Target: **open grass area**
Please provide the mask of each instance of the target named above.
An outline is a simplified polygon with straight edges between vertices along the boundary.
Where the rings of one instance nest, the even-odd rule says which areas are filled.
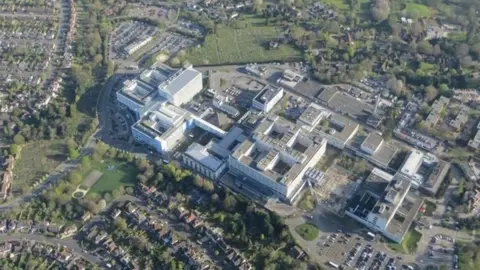
[[[269,49],[269,42],[281,35],[281,30],[279,26],[275,25],[265,25],[265,18],[259,18],[251,16],[245,16],[236,21],[238,29],[228,26],[218,26],[216,33],[208,35],[205,39],[204,43],[198,48],[192,48],[186,58],[191,64],[226,64],[245,63],[275,61],[281,61],[296,60],[301,58],[301,52],[292,46],[283,44],[274,49]]]
[[[424,205],[425,210],[424,215],[429,217],[433,216],[433,212],[435,211],[437,207],[435,203],[431,202],[432,201],[425,200]]]
[[[316,199],[314,195],[310,192],[305,192],[303,196],[300,200],[297,205],[299,208],[308,212],[310,212],[314,210],[316,206]]]
[[[427,17],[431,17],[433,14],[432,10],[428,7],[424,5],[415,3],[408,3],[407,2],[406,7],[404,10],[407,16],[411,16],[414,14],[418,17],[426,18]]]
[[[313,224],[307,223],[299,225],[295,228],[295,229],[298,234],[304,239],[308,241],[312,241],[316,239],[318,235],[319,231],[317,227],[316,228]]]
[[[23,187],[31,188],[35,182],[39,182],[46,174],[50,173],[63,161],[67,159],[67,147],[65,141],[61,140],[56,140],[52,141],[41,141],[27,144],[23,146],[18,158],[15,163],[14,170],[14,175],[13,188],[14,192],[19,190]]]
[[[120,162],[106,160],[102,163],[103,162],[92,163],[92,169],[86,172],[83,176],[87,177],[92,171],[97,170],[103,174],[90,189],[88,193],[93,192],[102,195],[107,192],[111,193],[112,191],[121,186],[134,186],[136,182],[136,175],[137,173],[136,168],[129,164]]]
[[[397,252],[406,253],[415,253],[418,246],[418,242],[419,242],[422,236],[422,234],[414,229],[410,229],[406,234],[401,244],[390,241],[388,243],[388,247],[393,250]]]

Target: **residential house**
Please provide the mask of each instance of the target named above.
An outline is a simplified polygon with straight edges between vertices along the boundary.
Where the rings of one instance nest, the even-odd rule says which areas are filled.
[[[61,225],[54,224],[50,224],[47,229],[49,233],[50,232],[56,234],[60,233],[62,228],[63,228],[63,224]]]
[[[128,213],[132,214],[136,212],[138,210],[138,206],[134,205],[132,202],[128,202],[126,205],[126,209]]]
[[[145,185],[142,184],[141,187],[142,194],[148,197],[149,197],[154,194],[157,190],[156,187],[153,186],[149,187]]]
[[[115,242],[111,239],[109,239],[105,241],[103,245],[109,252],[111,252],[115,251],[118,247]]]
[[[91,219],[92,216],[90,212],[87,211],[87,213],[86,211],[82,217],[83,222],[85,222]]]
[[[57,257],[57,261],[59,261],[61,263],[65,263],[69,261],[72,257],[73,256],[71,252],[66,251],[62,251],[64,252],[61,252],[59,256]]]
[[[8,256],[11,253],[12,249],[12,244],[8,242],[4,242],[3,244],[0,244],[0,258],[4,258]]]
[[[188,224],[190,224],[194,222],[194,219],[195,221],[197,217],[196,216],[193,212],[193,211],[188,214],[184,216],[184,221]]]
[[[108,236],[108,233],[104,231],[101,231],[95,238],[95,244],[98,244]]]
[[[78,230],[77,226],[73,224],[73,225],[63,228],[62,232],[60,236],[61,238],[65,238],[73,236]]]
[[[115,219],[121,214],[121,210],[117,208],[116,208],[112,211],[111,216],[114,220]]]
[[[303,250],[297,246],[295,246],[291,249],[290,254],[293,258],[298,259],[302,258],[305,254]]]
[[[176,209],[175,209],[174,213],[180,221],[181,220],[185,217],[185,216],[189,214],[189,211],[183,207],[181,206]]]

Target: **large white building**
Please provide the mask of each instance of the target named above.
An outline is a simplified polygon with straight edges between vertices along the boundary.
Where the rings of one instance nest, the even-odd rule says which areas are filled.
[[[411,181],[412,185],[415,189],[419,189],[429,195],[435,195],[440,187],[450,168],[450,163],[444,161],[429,153],[425,154],[415,148],[404,162],[402,166],[395,176],[400,179]]]
[[[184,165],[185,165],[193,170],[210,179],[215,180],[219,178],[227,168],[228,157],[231,153],[240,143],[246,139],[242,129],[237,127],[234,127],[220,140],[213,139],[204,146],[197,143],[190,145],[183,155],[182,157]]]
[[[165,65],[156,65],[156,64],[141,73],[136,79],[125,81],[123,86],[120,90],[116,92],[117,99],[119,103],[127,107],[136,114],[137,119],[144,115],[151,107],[160,101],[158,93],[158,85],[165,81],[175,70]]]
[[[411,182],[403,179],[399,179],[379,169],[375,168],[364,182],[361,188],[350,202],[350,204],[347,208],[346,215],[356,220],[375,232],[379,232],[388,238],[398,243],[402,241],[406,233],[410,227],[418,212],[423,203],[423,199],[410,191]]]
[[[132,127],[132,134],[136,141],[149,145],[157,151],[161,153],[169,152],[173,147],[184,139],[185,133],[188,128],[193,125],[193,120],[188,118],[188,112],[180,108],[166,102],[162,103],[159,102],[137,122]]]
[[[281,87],[279,87],[271,85],[266,85],[254,98],[252,102],[252,107],[261,111],[268,112],[273,108],[278,101],[280,101],[284,94],[284,89]]]
[[[202,74],[194,69],[191,65],[177,70],[171,68],[162,64],[154,64],[153,66],[145,70],[136,78],[132,80],[126,80],[121,90],[117,91],[117,100],[122,104],[126,106],[131,110],[136,113],[137,119],[146,113],[154,105],[159,102],[167,101],[176,106],[189,102],[193,97],[203,89]]]
[[[300,126],[293,124],[278,116],[269,116],[268,118],[264,118],[254,131],[252,137],[242,142],[235,150],[229,158],[229,168],[231,173],[237,176],[238,181],[246,181],[264,186],[279,198],[288,201],[294,201],[306,182],[305,174],[309,168],[314,167],[326,151],[326,140],[320,138],[317,140],[311,138],[309,133],[304,131]]]
[[[158,86],[159,95],[167,100],[176,106],[179,106],[185,103],[190,101],[193,97],[201,91],[203,87],[202,76],[201,72],[196,70],[191,66],[184,67],[178,70],[174,73],[169,76],[167,80],[164,81],[160,84]]]

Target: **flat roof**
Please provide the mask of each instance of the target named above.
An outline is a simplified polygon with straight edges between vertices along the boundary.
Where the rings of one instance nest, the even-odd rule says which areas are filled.
[[[210,153],[208,147],[203,146],[196,142],[193,142],[187,149],[184,153],[186,155],[209,169],[213,171],[217,171],[224,163],[224,161],[218,158],[214,155]]]
[[[441,160],[439,160],[435,166],[432,173],[429,176],[426,181],[422,184],[422,188],[423,188],[429,191],[434,194],[436,194],[448,172],[451,166],[452,165],[448,162]]]
[[[272,85],[266,85],[254,98],[254,100],[262,104],[265,104],[271,101],[275,97],[283,91],[283,88],[281,87],[276,86]]]
[[[349,116],[353,118],[363,120],[361,121],[366,121],[370,115],[373,115],[374,107],[366,103],[351,96],[340,90],[335,89],[335,87],[327,87],[317,96],[322,102],[326,103],[328,107],[336,111]]]
[[[320,149],[326,140],[322,140],[317,143],[309,137],[310,135],[302,131],[300,127],[278,116],[269,116],[264,118],[254,131],[254,136],[243,141],[232,154],[232,157],[244,164],[261,173],[272,181],[278,182],[287,185],[296,178],[305,167],[308,162]],[[301,143],[306,149],[302,153],[294,148],[296,143]]]
[[[383,143],[379,149],[370,157],[385,166],[389,166],[388,165],[391,161],[398,151],[398,147],[391,143]]]
[[[423,159],[423,153],[418,150],[413,150],[408,157],[401,169],[401,173],[411,176],[415,174],[418,168],[421,164]]]
[[[315,130],[320,131],[324,133],[328,133],[332,136],[341,141],[346,143],[356,132],[358,130],[359,124],[352,120],[348,118],[338,114],[332,114],[329,120],[330,126],[326,128],[320,125],[317,125],[313,132],[315,132]],[[329,131],[333,128],[334,133]]]
[[[366,179],[363,184],[363,189],[370,192],[378,197],[381,197],[383,193],[389,184],[393,179],[394,177],[390,174],[380,169],[376,168],[374,168]]]
[[[366,138],[362,144],[361,146],[372,150],[375,151],[383,142],[384,141],[382,137],[376,133],[370,133]]]
[[[182,90],[192,81],[198,76],[202,73],[192,68],[192,66],[188,66],[177,71],[173,74],[165,81],[159,85],[159,89],[162,89],[167,92],[172,96],[178,93]]]
[[[147,114],[134,124],[134,127],[138,129],[146,134],[152,138],[156,138],[157,136],[161,136],[165,133],[171,128],[176,126],[185,119],[187,112],[180,108],[173,105],[166,103],[161,104],[156,104]]]
[[[148,84],[140,80],[135,79],[133,80],[129,80],[124,82],[124,86],[122,88],[119,92],[124,96],[130,99],[139,104],[144,104],[148,102],[154,98],[156,93],[155,88]]]
[[[305,110],[300,116],[298,119],[299,120],[310,125],[314,125],[318,123],[315,122],[318,122],[322,116],[326,116],[330,113],[325,108],[313,102],[309,104],[309,105]]]
[[[385,230],[401,239],[403,239],[404,236],[409,229],[418,212],[423,204],[424,199],[412,192],[409,192],[408,196],[400,206],[398,210],[396,211],[395,215],[399,214],[399,216],[403,217],[403,221],[398,220],[393,217]]]

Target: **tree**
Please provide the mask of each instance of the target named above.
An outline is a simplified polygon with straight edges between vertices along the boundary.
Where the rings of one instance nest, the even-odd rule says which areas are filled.
[[[16,134],[13,138],[14,143],[20,145],[25,143],[25,138],[20,134]]]
[[[76,171],[73,171],[69,173],[68,177],[68,181],[73,184],[80,183],[82,181],[82,177],[81,174]]]
[[[203,183],[203,188],[206,192],[210,193],[214,191],[214,186],[213,182],[205,179]]]
[[[88,156],[83,156],[81,159],[81,163],[83,168],[86,169],[90,167],[90,157]]]
[[[235,209],[237,202],[237,201],[234,196],[233,196],[229,194],[229,195],[226,196],[223,202],[223,206],[225,210],[233,212]]]
[[[193,181],[193,183],[196,187],[201,188],[203,187],[204,181],[202,177],[194,175],[192,175]]]
[[[70,159],[73,160],[77,159],[79,157],[79,153],[78,150],[74,149],[70,149],[68,154]]]
[[[101,210],[105,209],[105,208],[107,204],[105,199],[102,199],[98,202],[97,207],[97,211],[101,211]]]
[[[16,144],[11,144],[9,148],[9,153],[12,155],[17,155],[19,153],[20,149],[20,147]]]
[[[120,217],[117,217],[115,220],[114,224],[115,224],[116,229],[121,230],[119,231],[124,231],[126,230],[128,226],[124,218]]]
[[[403,94],[404,90],[404,86],[403,81],[399,80],[397,80],[395,76],[392,76],[387,82],[387,87],[397,96],[399,96]]]
[[[432,86],[427,86],[425,89],[425,96],[428,102],[430,102],[434,100],[437,96],[438,93],[436,88]]]
[[[390,11],[389,3],[388,0],[376,0],[374,5],[373,6],[371,11],[373,19],[378,22],[383,21],[388,18]]]

